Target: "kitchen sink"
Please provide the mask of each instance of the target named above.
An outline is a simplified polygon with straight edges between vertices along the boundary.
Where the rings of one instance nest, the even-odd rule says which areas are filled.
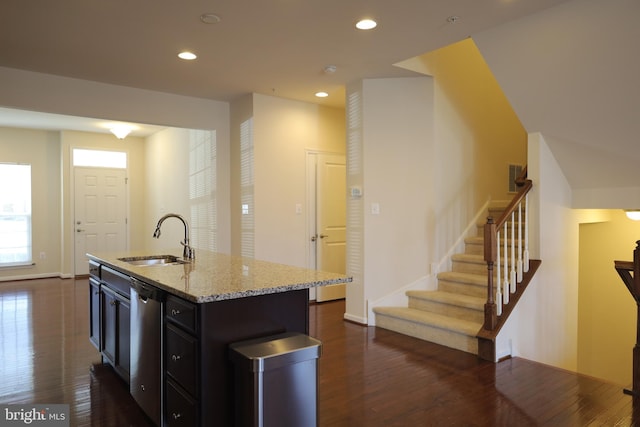
[[[164,266],[185,264],[189,262],[175,256],[171,255],[153,255],[151,256],[138,256],[132,257],[118,258],[118,260],[126,262],[133,265],[140,266]]]

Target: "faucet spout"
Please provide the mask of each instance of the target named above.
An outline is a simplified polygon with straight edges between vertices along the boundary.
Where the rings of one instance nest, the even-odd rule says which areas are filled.
[[[185,235],[184,240],[179,243],[184,246],[183,253],[183,258],[186,259],[191,260],[195,259],[195,250],[190,245],[190,238],[189,227],[187,222],[180,214],[169,213],[160,218],[158,222],[155,230],[153,234],[153,238],[159,238],[161,234],[161,227],[164,221],[168,218],[173,217],[179,219],[183,223],[184,227]]]

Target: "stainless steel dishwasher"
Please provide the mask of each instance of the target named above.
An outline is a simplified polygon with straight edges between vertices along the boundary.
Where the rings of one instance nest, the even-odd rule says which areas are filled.
[[[130,382],[130,392],[138,404],[149,417],[157,426],[161,426],[162,378],[162,316],[166,295],[164,291],[131,277],[131,342],[130,353],[131,359]]]

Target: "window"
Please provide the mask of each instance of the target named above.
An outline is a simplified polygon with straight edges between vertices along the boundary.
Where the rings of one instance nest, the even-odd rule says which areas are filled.
[[[108,151],[73,148],[73,166],[98,167],[102,167],[122,169],[126,169],[127,165],[127,152]]]
[[[31,200],[31,165],[15,164],[0,164],[0,182],[6,184],[0,186],[0,266],[13,266],[32,264]]]

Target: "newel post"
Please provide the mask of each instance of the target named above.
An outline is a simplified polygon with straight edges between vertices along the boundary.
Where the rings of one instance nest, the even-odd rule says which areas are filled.
[[[484,307],[484,329],[489,330],[494,330],[497,325],[497,307],[494,298],[494,273],[493,275],[494,264],[497,258],[496,239],[496,226],[493,217],[489,216],[484,227],[484,258],[487,264],[487,272],[488,276],[487,289],[487,301]]]
[[[636,325],[637,332],[636,343],[633,350],[632,390],[633,395],[637,397],[640,392],[640,303],[638,303],[640,295],[640,240],[636,242],[636,247],[633,254],[633,262],[634,298],[636,300],[637,312],[637,327]]]

